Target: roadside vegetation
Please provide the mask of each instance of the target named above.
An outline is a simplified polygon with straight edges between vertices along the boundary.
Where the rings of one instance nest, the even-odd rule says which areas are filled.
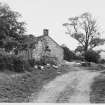
[[[99,77],[95,78],[95,80],[92,85],[91,87],[90,98],[90,102],[93,103],[105,103],[105,76],[101,75]],[[103,75],[105,73],[104,71]]]
[[[36,69],[35,68],[30,72],[31,71],[26,71],[22,73],[12,73],[9,75],[7,74],[11,72],[5,73],[6,72],[1,72],[0,75],[2,75],[4,76],[1,76],[0,81],[0,102],[29,102],[30,100],[30,98],[33,92],[34,93],[37,95],[38,91],[39,92],[43,85],[44,85],[55,78],[56,76],[61,75],[65,73],[69,72],[70,67],[66,65],[62,65],[57,68],[52,67],[54,66],[49,66],[45,65],[43,69],[40,68]]]
[[[43,85],[47,83],[53,79],[58,75],[64,74],[64,73],[68,72],[68,66],[62,65],[57,67],[56,58],[50,58],[42,57],[44,58],[40,60],[42,61],[36,61],[33,59],[26,60],[21,56],[16,56],[18,55],[18,51],[26,50],[30,48],[33,48],[34,40],[35,42],[35,37],[32,35],[25,35],[26,29],[26,23],[22,21],[19,20],[21,20],[20,17],[21,17],[20,13],[17,12],[12,10],[11,9],[7,4],[0,3],[0,102],[28,102],[30,97],[31,96],[33,92],[37,94],[37,92],[39,92]]]
[[[34,35],[25,35],[26,29],[26,23],[22,21],[19,21],[19,20],[21,16],[18,12],[14,11],[12,11],[10,7],[6,4],[4,4],[0,3],[0,102],[29,102],[32,94],[33,93],[37,94],[43,86],[44,85],[58,76],[68,72],[73,68],[68,65],[64,64],[58,65],[57,62],[56,58],[44,57],[39,61],[36,61],[33,59],[24,60],[22,56],[16,56],[18,55],[18,51],[26,50],[30,48],[34,48],[33,44],[35,44],[34,39],[35,41],[35,39]],[[71,23],[67,23],[63,24],[67,29],[68,25],[70,29],[74,30],[71,34],[69,29],[67,33],[68,34],[72,36],[72,37],[78,41],[80,45],[79,45],[75,51],[71,51],[70,49],[65,46],[60,46],[63,48],[64,52],[64,60],[69,61],[67,62],[76,61],[81,63],[80,67],[85,67],[85,69],[90,70],[96,70],[98,71],[105,70],[105,61],[104,59],[100,59],[99,53],[93,50],[94,47],[104,44],[105,40],[100,38],[100,34],[97,29],[96,26],[96,22],[89,13],[85,13],[78,17],[74,17],[69,19]],[[79,24],[81,29],[82,27],[82,32],[78,31],[78,26]],[[81,55],[77,55],[77,52],[81,53],[79,54]],[[93,88],[93,90],[97,88],[91,87]],[[78,23],[81,22],[81,25]],[[96,35],[97,33],[98,37]]]

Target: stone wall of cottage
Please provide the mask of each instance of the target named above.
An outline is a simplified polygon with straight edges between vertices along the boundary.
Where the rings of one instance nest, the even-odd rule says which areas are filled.
[[[58,60],[60,64],[63,60],[64,56],[63,50],[51,37],[47,36],[44,37],[46,43],[47,43],[48,48],[50,49],[50,56],[52,57],[56,57]]]
[[[44,37],[40,40],[38,42],[35,46],[35,50],[34,48],[33,53],[32,57],[37,61],[41,61],[39,60],[43,57],[41,56],[46,56],[47,55],[51,57],[56,57],[58,61],[58,63],[61,63],[63,60],[63,55],[64,57],[63,52],[63,50],[51,37],[47,36],[42,36]],[[51,51],[46,51],[46,47],[50,50]]]
[[[45,46],[43,41],[41,40],[40,39],[36,45],[35,44],[35,49],[33,49],[32,56],[36,61],[41,61],[39,60],[43,57],[41,56],[44,56],[45,52]]]

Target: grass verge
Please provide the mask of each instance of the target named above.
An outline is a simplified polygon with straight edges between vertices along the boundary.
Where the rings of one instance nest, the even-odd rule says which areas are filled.
[[[63,65],[58,68],[57,69],[52,67],[45,67],[45,69],[43,70],[36,69],[31,72],[27,72],[23,74],[21,75],[23,76],[11,76],[9,75],[8,79],[6,76],[0,79],[0,102],[8,102],[12,103],[16,102],[20,103],[18,102],[29,102],[29,98],[31,95],[31,94],[36,92],[36,94],[39,92],[43,85],[54,79],[57,75],[60,75],[65,73],[68,72],[68,67],[64,65]]]
[[[105,75],[100,75],[100,76],[95,78],[95,80],[92,85],[91,87],[90,98],[90,102],[93,103],[105,103]]]

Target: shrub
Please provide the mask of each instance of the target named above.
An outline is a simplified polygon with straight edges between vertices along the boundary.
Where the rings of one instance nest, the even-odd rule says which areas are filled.
[[[87,51],[84,55],[86,61],[91,62],[98,63],[100,57],[99,53],[96,52],[92,50],[88,50],[90,51]]]
[[[32,68],[33,66],[34,68],[35,63],[35,59],[32,59],[28,60],[28,62]]]
[[[100,62],[101,64],[105,64],[105,59],[101,59]]]
[[[20,72],[29,71],[33,71],[34,69],[34,65],[43,66],[47,65],[48,64],[53,65],[57,65],[57,61],[55,57],[41,57],[43,58],[39,61],[35,61],[34,59],[29,60],[25,60],[20,57],[18,57],[14,55],[9,55],[3,56],[5,55],[0,55],[0,70],[2,71],[7,70],[15,72]]]
[[[28,72],[33,71],[34,67],[33,69],[35,62],[35,60],[34,59],[30,60],[23,60],[23,59],[19,57],[15,57],[13,62],[14,70],[15,72],[19,72],[30,71]]]
[[[0,71],[3,71],[5,67],[5,63],[4,58],[1,54],[0,57]]]
[[[7,56],[1,55],[0,56],[0,71],[4,71],[6,69],[12,70],[13,68],[13,64],[12,66],[13,62],[13,59],[9,56],[5,55]]]
[[[69,50],[70,49],[66,47],[62,47],[64,51],[64,60],[70,61],[74,59],[76,59],[76,56],[74,52],[73,54],[73,52]]]
[[[13,56],[14,55],[8,56],[10,55],[3,56],[5,55],[0,55],[0,71],[9,70],[15,72],[22,72],[29,69],[30,65],[28,61],[25,61],[19,57]]]
[[[84,61],[84,57],[80,55],[76,56],[75,60]]]
[[[14,58],[13,61],[13,67],[15,72],[23,72],[24,70],[24,61],[22,59],[18,58]]]

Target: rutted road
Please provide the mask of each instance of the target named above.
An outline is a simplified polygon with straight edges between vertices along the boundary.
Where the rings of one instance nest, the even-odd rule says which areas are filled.
[[[43,87],[43,88],[38,95],[37,99],[36,97],[35,99],[34,94],[33,95],[31,102],[40,103],[55,103],[57,102],[62,103],[66,102],[64,103],[90,103],[90,95],[89,97],[90,91],[90,87],[92,83],[95,80],[93,79],[101,74],[97,72],[91,72],[87,70],[79,70],[79,69],[78,67],[78,71],[72,71],[68,73],[61,76],[59,76],[49,83]]]

